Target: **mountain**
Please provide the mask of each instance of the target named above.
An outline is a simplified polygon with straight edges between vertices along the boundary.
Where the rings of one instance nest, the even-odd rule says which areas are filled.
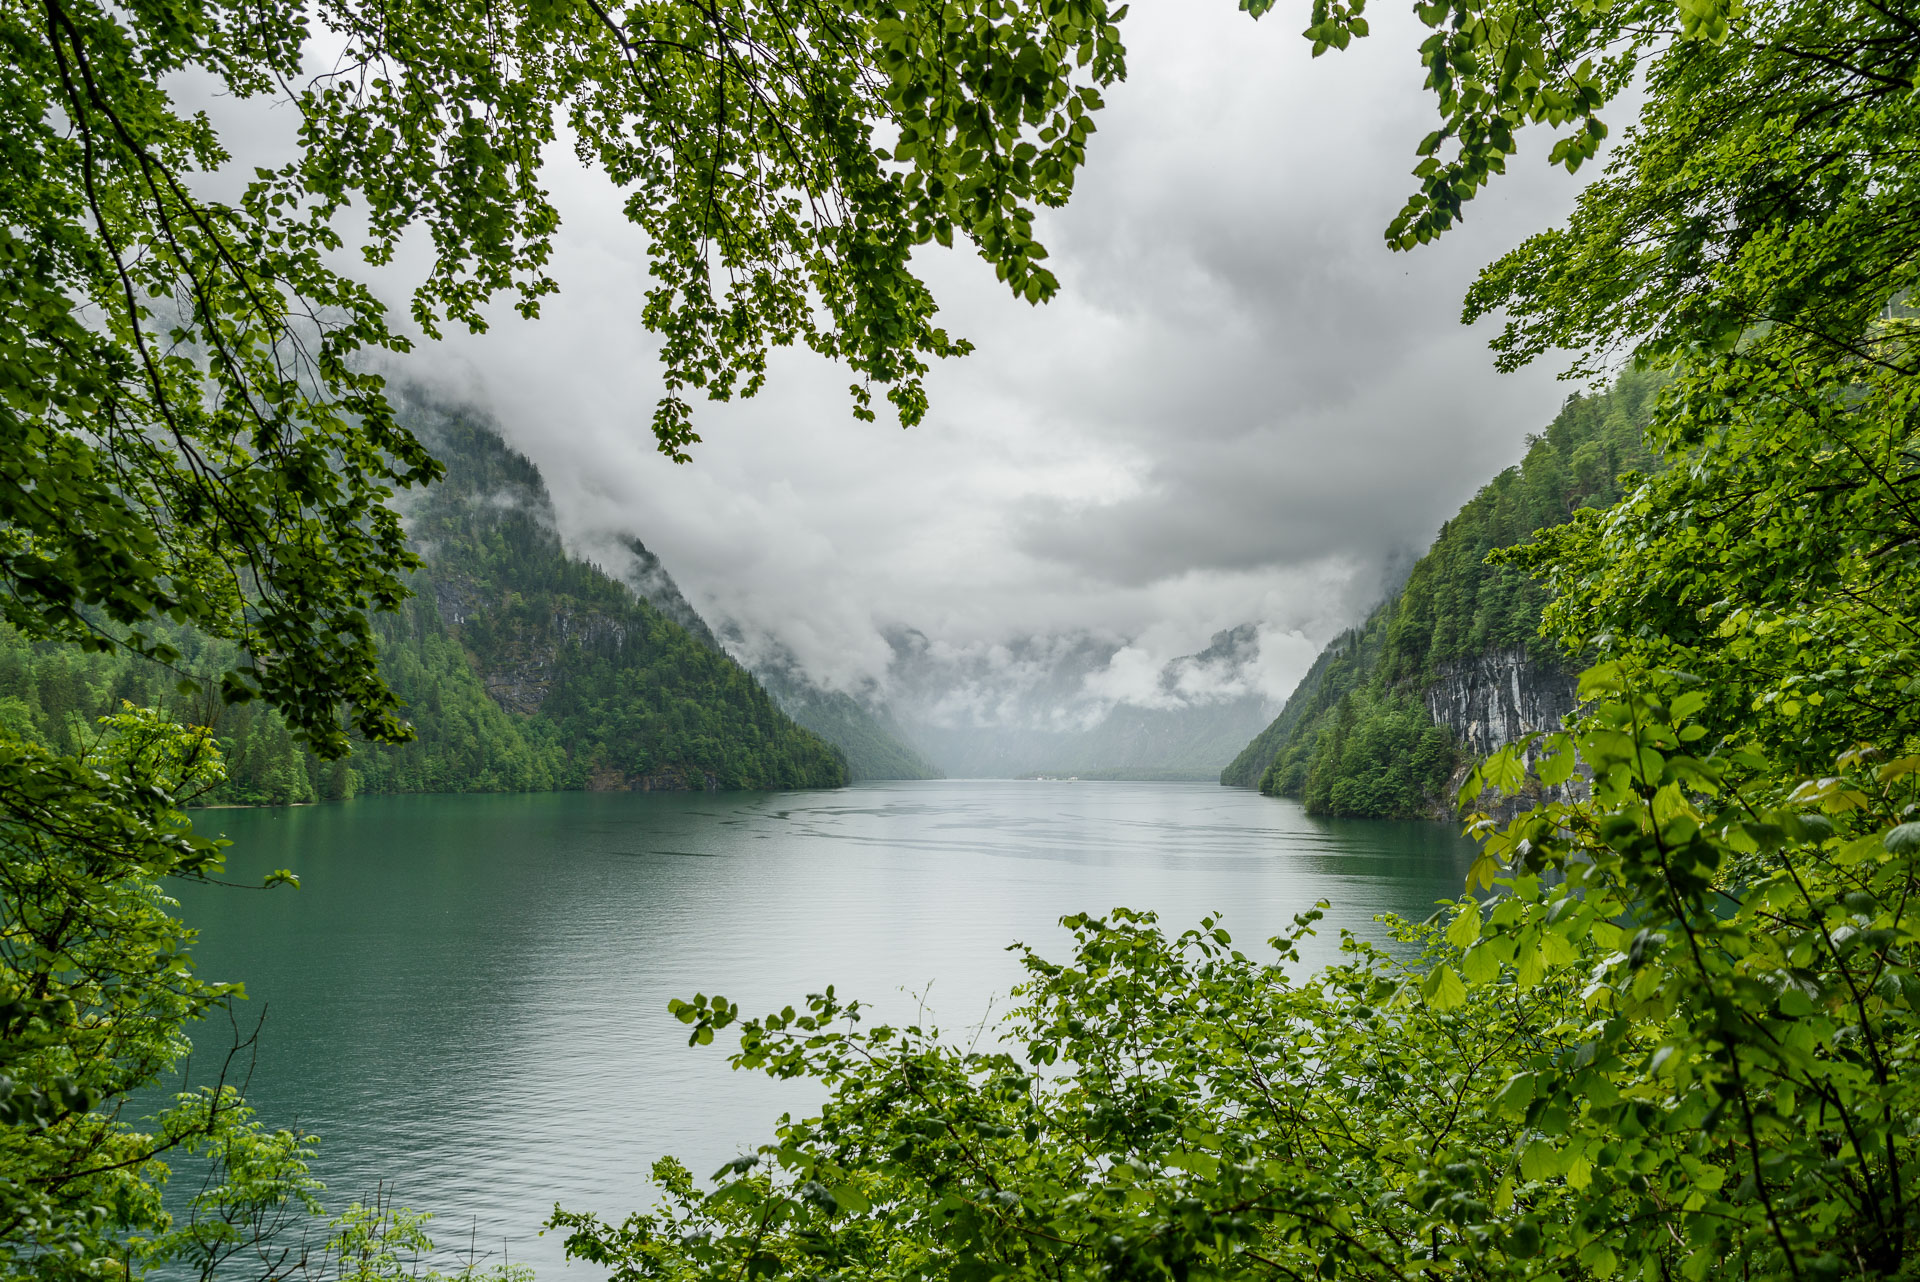
[[[394,613],[374,619],[383,673],[405,705],[417,739],[402,745],[359,744],[348,760],[324,764],[296,744],[277,715],[254,703],[228,707],[178,694],[175,674],[121,654],[79,655],[0,633],[0,724],[70,751],[85,742],[95,718],[124,700],[167,708],[181,720],[215,727],[228,768],[228,781],[200,801],[277,804],[376,792],[835,787],[846,783],[846,763],[831,745],[793,722],[746,671],[723,652],[696,614],[684,624],[602,570],[567,554],[557,534],[553,506],[537,468],[508,447],[482,418],[401,388],[397,406],[404,420],[447,466],[447,478],[405,505],[408,534],[427,564],[414,577],[415,596]],[[235,661],[232,646],[183,631],[172,637],[189,672],[212,677]],[[644,547],[629,548],[640,566]]]
[[[889,674],[891,703],[905,732],[949,774],[962,777],[1026,777],[1041,775],[1139,779],[1212,779],[1240,744],[1271,717],[1273,708],[1256,681],[1260,641],[1257,627],[1246,625],[1216,634],[1206,649],[1152,669],[1122,641],[1085,634],[1023,638],[1001,645],[954,650],[904,628],[889,636],[895,654]]]
[[[1555,728],[1575,704],[1574,679],[1566,663],[1538,633],[1547,591],[1517,568],[1486,562],[1489,552],[1525,541],[1537,530],[1567,521],[1582,507],[1606,507],[1621,495],[1621,474],[1658,466],[1641,439],[1659,382],[1651,375],[1628,372],[1606,394],[1572,397],[1544,433],[1530,437],[1524,461],[1493,479],[1445,525],[1427,553],[1413,566],[1404,587],[1323,650],[1280,712],[1221,773],[1221,782],[1303,800],[1311,813],[1398,818],[1448,812],[1466,763],[1530,731]]]
[[[690,603],[659,559],[637,538],[629,536],[618,540],[618,550],[626,557],[625,563],[610,567],[614,576],[666,617],[679,625],[693,638],[714,651],[724,652],[724,648],[706,621]]]
[[[566,555],[556,530],[552,504],[538,471],[477,417],[415,399],[408,404],[407,423],[447,464],[447,476],[409,514],[409,531],[427,561],[426,577],[440,621],[466,651],[488,692],[505,710],[530,718],[534,733],[565,748],[565,783],[596,788],[751,788],[834,787],[846,782],[845,765],[830,746],[792,722],[745,670],[718,648],[702,623],[699,636],[599,568]]]

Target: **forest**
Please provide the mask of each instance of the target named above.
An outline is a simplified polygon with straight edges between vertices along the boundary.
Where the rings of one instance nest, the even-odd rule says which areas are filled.
[[[1920,15],[1895,2],[1419,0],[1421,88],[1435,111],[1381,250],[1413,251],[1451,233],[1523,158],[1583,172],[1570,212],[1484,267],[1462,314],[1490,322],[1497,368],[1554,360],[1590,389],[1449,525],[1391,606],[1328,649],[1259,768],[1321,809],[1408,809],[1452,760],[1421,720],[1418,689],[1480,646],[1537,646],[1578,671],[1576,716],[1470,764],[1459,794],[1474,855],[1459,893],[1307,967],[1323,906],[1262,942],[1124,907],[1065,916],[1067,938],[1013,947],[1025,977],[995,1034],[950,1042],[928,1023],[889,1023],[830,985],[759,1016],[710,991],[670,1003],[694,1047],[729,1040],[732,1066],[811,1088],[762,1141],[704,1179],[671,1157],[652,1165],[658,1200],[627,1215],[557,1205],[548,1224],[572,1258],[619,1281],[1095,1282],[1453,1278],[1549,1282],[1909,1279],[1920,1269],[1920,363],[1910,301],[1920,281]],[[244,991],[200,972],[172,890],[227,880],[227,850],[186,812],[255,752],[251,787],[345,791],[363,778],[448,778],[410,710],[468,727],[451,752],[478,776],[633,786],[837,781],[845,765],[734,667],[591,568],[556,556],[524,459],[444,448],[474,424],[418,421],[378,370],[454,325],[483,329],[494,300],[539,314],[561,218],[542,176],[564,121],[573,156],[613,178],[649,261],[639,312],[659,341],[652,437],[666,459],[695,457],[694,401],[761,393],[788,346],[846,365],[854,417],[927,421],[930,361],[970,350],[943,327],[917,251],[934,244],[974,250],[1018,300],[1055,296],[1041,214],[1073,199],[1104,93],[1125,76],[1124,6],[1077,0],[691,6],[141,3],[1,5],[0,615],[9,633],[0,739],[0,1273],[11,1279],[402,1282],[426,1239],[420,1217],[323,1203],[312,1136],[248,1106],[243,1057],[141,1116],[143,1100]],[[168,93],[190,76],[296,121],[292,159],[206,193],[232,159],[211,117]],[[1363,0],[1242,0],[1247,20],[1301,21],[1316,58],[1371,37]],[[343,273],[344,263],[418,270],[404,298]],[[527,1282],[525,1266],[470,1264],[465,1282]],[[332,48],[340,74],[309,75],[309,36]],[[274,869],[253,890],[296,894],[297,870]],[[464,487],[502,502],[434,506]]]

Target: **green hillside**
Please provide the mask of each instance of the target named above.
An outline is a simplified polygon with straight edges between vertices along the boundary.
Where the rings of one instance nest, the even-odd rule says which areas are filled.
[[[1447,664],[1504,649],[1545,647],[1537,635],[1546,593],[1520,569],[1486,562],[1489,552],[1525,541],[1537,530],[1566,522],[1577,509],[1610,505],[1622,491],[1618,477],[1656,464],[1641,439],[1659,383],[1653,376],[1629,372],[1604,394],[1572,398],[1545,431],[1531,438],[1524,461],[1494,478],[1445,525],[1400,592],[1324,649],[1277,717],[1221,774],[1222,783],[1302,800],[1312,814],[1401,818],[1425,813],[1440,795],[1457,762],[1457,749],[1446,729],[1434,724],[1420,695]]]
[[[847,763],[836,749],[786,716],[747,672],[596,568],[566,556],[555,530],[551,503],[537,470],[476,418],[417,400],[407,407],[408,423],[447,465],[447,477],[408,512],[410,536],[428,563],[413,579],[416,597],[376,622],[383,674],[406,705],[417,739],[404,745],[357,744],[350,760],[324,764],[296,743],[278,716],[250,703],[230,707],[179,692],[180,675],[120,653],[86,654],[0,632],[0,725],[71,752],[93,735],[95,719],[124,701],[166,708],[182,721],[215,725],[229,778],[199,800],[212,804],[282,804],[371,793],[532,791],[589,788],[802,788],[842,786]],[[231,647],[182,631],[174,636],[186,674],[213,677],[235,661]]]
[[[594,566],[566,557],[555,531],[552,506],[536,468],[474,418],[416,405],[411,425],[448,464],[448,477],[411,516],[410,532],[427,557],[431,591],[443,623],[466,651],[490,694],[507,710],[528,716],[536,740],[561,745],[567,754],[562,786],[767,788],[840,786],[846,782],[846,763],[833,748],[789,719],[744,669]]]

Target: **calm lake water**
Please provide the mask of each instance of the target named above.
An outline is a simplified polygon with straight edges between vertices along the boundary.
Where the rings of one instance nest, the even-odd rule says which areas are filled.
[[[555,1203],[617,1215],[648,1203],[651,1161],[674,1153],[702,1175],[767,1137],[778,1114],[814,1103],[810,1088],[729,1072],[723,1043],[693,1050],[665,1007],[670,997],[719,992],[759,1015],[831,983],[897,1017],[924,1005],[953,1037],[968,1037],[1020,974],[1005,946],[1017,939],[1064,954],[1060,915],[1121,905],[1155,909],[1176,930],[1218,911],[1243,946],[1264,940],[1322,897],[1334,905],[1316,943],[1331,957],[1342,925],[1377,934],[1377,913],[1425,916],[1436,898],[1459,894],[1472,848],[1441,824],[1315,821],[1294,804],[1201,784],[948,781],[865,785],[829,793],[368,798],[336,806],[200,812],[199,828],[231,837],[230,874],[242,882],[286,865],[304,885],[267,892],[198,887],[182,899],[202,975],[246,982],[243,1021],[263,1020],[248,1093],[266,1120],[303,1126],[324,1137],[317,1169],[336,1208],[386,1181],[400,1204],[435,1212],[434,1237],[560,1271],[560,1243],[537,1230]],[[197,1081],[232,1036],[224,1026],[201,1035]]]

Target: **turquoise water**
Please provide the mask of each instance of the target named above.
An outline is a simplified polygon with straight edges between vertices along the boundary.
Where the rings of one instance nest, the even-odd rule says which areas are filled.
[[[648,1202],[650,1162],[671,1152],[702,1174],[763,1139],[780,1112],[812,1103],[810,1089],[729,1072],[722,1044],[693,1050],[665,1007],[670,997],[720,992],[753,1014],[780,1008],[829,983],[897,1015],[926,1007],[949,1034],[969,1037],[1019,975],[1009,942],[1065,950],[1061,914],[1123,905],[1157,910],[1176,929],[1217,911],[1242,944],[1267,938],[1320,898],[1334,904],[1315,945],[1331,956],[1341,925],[1372,933],[1377,913],[1425,916],[1436,897],[1458,895],[1472,848],[1440,824],[1313,821],[1296,804],[1202,784],[944,781],[865,785],[825,794],[620,794],[375,798],[301,809],[202,811],[198,826],[234,840],[229,872],[240,882],[285,865],[301,875],[300,890],[190,889],[182,911],[203,933],[195,952],[203,975],[246,982],[242,1031],[260,1031],[247,1091],[266,1120],[306,1127],[324,1137],[317,1170],[337,1207],[386,1182],[400,1204],[436,1212],[435,1238],[560,1271],[559,1242],[537,1232],[555,1202],[617,1216]],[[226,1025],[200,1034],[193,1078],[201,1081],[233,1038]]]

